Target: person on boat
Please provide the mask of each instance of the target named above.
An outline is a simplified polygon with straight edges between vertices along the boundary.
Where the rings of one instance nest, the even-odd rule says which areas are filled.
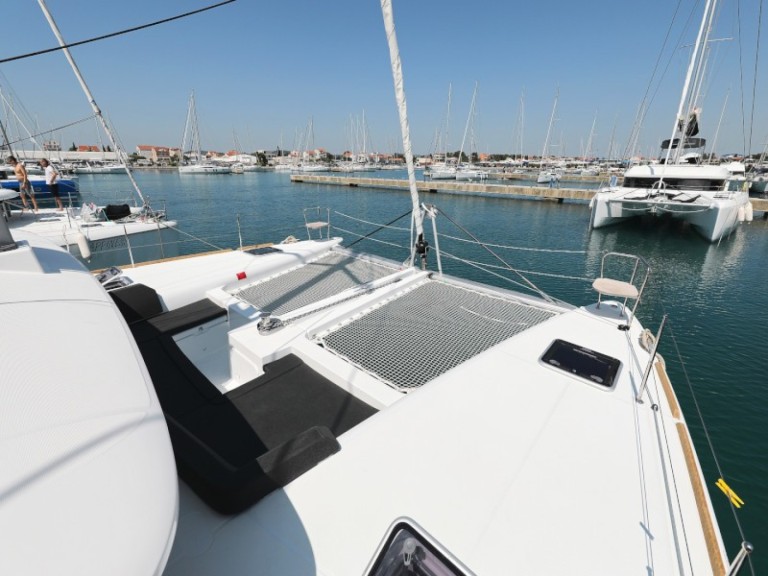
[[[54,168],[47,159],[44,158],[40,160],[40,165],[44,170],[46,184],[48,187],[56,203],[57,210],[62,211],[64,207],[61,200],[59,192],[59,185],[57,181],[59,176],[58,172]]]
[[[26,169],[22,163],[19,163],[15,157],[9,156],[7,159],[7,163],[13,167],[16,176],[19,182],[19,191],[23,206],[26,210],[30,208],[27,202],[27,195],[30,199],[35,212],[37,212],[38,208],[34,194],[34,190],[29,181]]]

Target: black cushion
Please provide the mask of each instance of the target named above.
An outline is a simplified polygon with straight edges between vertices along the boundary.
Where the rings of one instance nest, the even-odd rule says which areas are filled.
[[[108,291],[110,295],[128,324],[130,325],[140,321],[148,319],[163,313],[163,307],[155,290],[143,284],[138,283]]]
[[[129,204],[120,204],[116,205],[106,205],[104,209],[104,213],[108,220],[116,220],[127,217],[131,215],[131,210]]]
[[[180,475],[199,496],[215,510],[227,514],[240,512],[273,490],[288,483],[340,449],[336,437],[376,412],[373,408],[340,388],[310,368],[296,356],[289,355],[265,366],[263,375],[224,395],[197,368],[178,347],[171,336],[225,314],[224,310],[205,299],[170,312],[151,314],[158,309],[150,305],[154,291],[141,289],[115,298],[122,312],[134,320],[130,326],[148,369],[166,417]]]
[[[194,327],[219,317],[226,315],[226,310],[213,303],[206,298],[152,318],[149,320],[149,324],[162,334],[172,335]]]

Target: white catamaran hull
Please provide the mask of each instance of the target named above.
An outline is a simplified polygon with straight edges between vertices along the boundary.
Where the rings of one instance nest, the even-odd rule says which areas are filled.
[[[627,198],[626,192],[619,189],[599,190],[592,201],[591,228],[599,228],[619,223],[629,218],[645,215],[668,216],[688,223],[695,228],[698,233],[711,242],[715,242],[731,233],[745,217],[748,198],[746,193],[735,193],[723,198],[712,196],[699,198],[692,202],[674,201],[666,195],[661,194],[642,199]]]

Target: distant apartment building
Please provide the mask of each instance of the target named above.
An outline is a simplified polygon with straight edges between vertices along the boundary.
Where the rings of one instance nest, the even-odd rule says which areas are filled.
[[[53,151],[61,151],[61,147],[59,142],[53,140],[43,141],[43,150],[48,152]]]
[[[138,145],[136,148],[137,155],[146,159],[156,164],[163,165],[169,164],[172,158],[178,159],[180,156],[180,149],[162,146],[146,145]]]

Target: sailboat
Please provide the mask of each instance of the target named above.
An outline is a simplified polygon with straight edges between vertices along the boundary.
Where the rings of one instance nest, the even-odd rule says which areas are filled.
[[[207,161],[203,157],[201,147],[199,129],[195,101],[194,89],[190,95],[187,114],[181,148],[182,157],[184,157],[185,151],[189,148],[192,157],[191,162],[182,161],[178,168],[180,174],[228,174],[232,172],[231,167],[217,165]]]
[[[0,188],[19,191],[19,183],[14,173],[14,168],[6,163],[6,157],[13,156],[19,158],[26,166],[29,181],[34,190],[36,199],[39,206],[54,205],[54,199],[43,172],[39,165],[30,166],[28,162],[23,160],[23,154],[14,153],[6,124],[0,119]],[[58,180],[60,197],[65,204],[71,205],[80,201],[79,182],[77,177],[60,175]],[[24,129],[27,138],[39,150],[43,149],[33,134],[21,119],[12,101],[5,94],[0,85],[0,101],[7,117],[13,116],[17,125]],[[52,164],[61,172],[57,162],[50,159]],[[22,140],[20,134],[15,140]]]
[[[464,134],[459,154],[458,163],[456,169],[456,180],[470,181],[487,179],[489,173],[470,163],[465,165],[461,163],[465,144],[468,133],[470,136],[470,150],[475,141],[474,134],[474,125],[476,110],[476,101],[478,86],[476,82],[474,89]]]
[[[149,260],[163,254],[162,246],[166,232],[176,227],[176,221],[166,219],[165,210],[154,210],[141,191],[128,166],[127,156],[118,141],[114,130],[105,119],[69,50],[44,0],[37,0],[97,119],[106,134],[141,205],[120,204],[99,206],[93,204],[71,205],[62,210],[44,208],[33,214],[22,211],[12,198],[0,198],[0,208],[7,218],[9,227],[15,230],[23,230],[37,234],[87,260],[98,257],[112,263],[118,249],[134,261],[134,253],[132,247],[142,246],[141,251]],[[152,249],[159,244],[159,250]]]
[[[122,395],[107,394],[84,377],[79,363],[55,372],[2,371],[0,378],[16,377],[23,386],[2,405],[3,416],[16,416],[9,444],[13,452],[12,489],[41,469],[50,472],[28,490],[8,490],[0,514],[11,514],[3,562],[10,572],[81,574],[84,558],[96,570],[130,561],[130,574],[319,574],[380,576],[414,574],[454,576],[525,574],[736,574],[751,549],[745,543],[731,562],[725,551],[688,426],[657,351],[664,320],[655,335],[643,328],[638,315],[651,270],[641,257],[606,253],[591,305],[573,306],[556,300],[527,281],[531,295],[451,277],[432,265],[425,220],[443,219],[440,209],[422,204],[418,196],[402,72],[390,0],[381,0],[408,173],[413,228],[410,256],[405,263],[343,249],[339,237],[282,242],[263,248],[220,252],[155,263],[123,271],[114,268],[90,279],[39,260],[66,258],[27,239],[0,238],[5,304],[17,316],[46,318],[49,302],[37,295],[71,281],[90,300],[55,303],[67,313],[51,337],[80,324],[70,320],[94,303],[105,324],[96,323],[124,352],[104,359],[119,361],[121,380],[97,374]],[[92,404],[68,401],[69,390],[79,398],[101,393],[93,410],[94,425],[79,436],[92,458],[69,456],[73,434],[63,434],[53,446],[36,441],[39,422],[57,430]],[[31,333],[21,321],[0,334],[0,353],[23,359]],[[51,558],[19,544],[35,541],[38,529],[60,552]],[[126,416],[127,424],[106,435],[97,416]],[[168,477],[170,460],[168,434],[179,475],[178,497]],[[79,520],[54,522],[57,502]],[[154,385],[136,395],[147,373]],[[55,422],[46,401],[55,392]],[[92,502],[82,496],[90,487],[96,491]],[[308,230],[328,225],[307,220]],[[67,488],[79,498],[71,505]],[[124,342],[130,330],[136,345]]]
[[[641,215],[666,216],[687,222],[702,236],[710,242],[716,242],[729,235],[741,221],[752,219],[752,209],[748,197],[748,184],[743,163],[737,161],[719,165],[703,164],[703,156],[706,140],[699,136],[700,98],[705,73],[709,39],[717,9],[717,0],[707,0],[702,16],[702,20],[692,52],[671,137],[662,142],[661,147],[664,156],[661,163],[631,166],[625,173],[622,183],[600,189],[591,200],[590,228],[599,228],[620,222],[628,218]]]
[[[448,158],[449,132],[450,115],[452,95],[452,84],[449,83],[448,92],[448,96],[444,128],[438,132],[438,148],[442,148],[442,159],[438,162],[434,162],[425,169],[424,173],[424,177],[434,180],[455,180],[457,168],[456,163],[449,163]]]
[[[553,126],[555,121],[558,101],[559,97],[559,87],[555,97],[542,152],[541,159],[541,168],[537,178],[537,183],[547,183],[551,184],[559,182],[562,176],[561,172],[551,167],[544,165],[550,154],[550,140]]]

